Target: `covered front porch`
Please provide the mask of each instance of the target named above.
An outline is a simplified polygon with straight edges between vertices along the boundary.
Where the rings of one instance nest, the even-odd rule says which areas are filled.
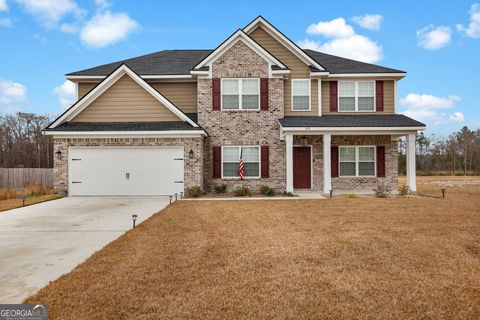
[[[285,141],[286,147],[286,192],[293,192],[309,190],[323,193],[336,192],[371,192],[379,183],[383,183],[394,191],[397,189],[398,175],[398,140],[402,137],[406,137],[407,147],[407,184],[411,191],[416,192],[415,149],[415,135],[417,131],[425,128],[423,124],[401,115],[381,116],[373,116],[369,123],[359,121],[360,126],[346,126],[345,117],[349,120],[358,120],[350,117],[363,117],[359,116],[333,116],[309,117],[303,121],[305,117],[287,117],[280,120],[282,137]],[[372,126],[372,121],[382,124],[388,119],[391,124],[393,120],[408,120],[411,125],[393,126]],[[345,126],[333,126],[336,122]],[[311,118],[318,119],[316,123]]]

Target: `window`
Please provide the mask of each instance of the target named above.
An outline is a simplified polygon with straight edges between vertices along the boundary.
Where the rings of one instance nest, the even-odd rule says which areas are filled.
[[[260,177],[260,146],[223,146],[222,149],[222,178],[238,178],[238,168],[240,157],[241,152],[244,164],[244,177],[256,178]]]
[[[291,83],[292,83],[292,111],[310,111],[310,79],[293,79]]]
[[[376,159],[374,146],[365,146],[357,147],[351,146],[353,147],[339,147],[339,156],[340,176],[375,176],[375,159]]]
[[[221,88],[222,94],[222,110],[259,110],[260,102],[260,82],[258,78],[246,78],[242,79],[222,79],[222,84]]]
[[[339,111],[348,112],[353,112],[357,111],[362,112],[366,112],[375,111],[375,81],[361,81],[357,82],[351,81],[339,81]]]

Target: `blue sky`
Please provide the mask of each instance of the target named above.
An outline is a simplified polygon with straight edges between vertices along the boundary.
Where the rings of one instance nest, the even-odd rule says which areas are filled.
[[[28,0],[0,0],[0,37],[2,45],[0,52],[0,113],[22,111],[57,115],[72,101],[73,87],[64,78],[65,73],[165,49],[213,49],[235,30],[244,26],[258,15],[262,15],[299,45],[407,71],[407,77],[399,82],[398,91],[399,111],[426,122],[430,133],[447,134],[466,125],[472,128],[480,128],[480,86],[478,80],[480,68],[480,5],[473,1],[295,1],[184,1]]]

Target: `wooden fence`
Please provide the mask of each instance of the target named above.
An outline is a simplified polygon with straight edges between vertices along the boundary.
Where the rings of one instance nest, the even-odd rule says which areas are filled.
[[[0,188],[19,188],[23,187],[27,183],[32,182],[41,184],[47,186],[53,186],[53,169],[49,168],[0,168]]]

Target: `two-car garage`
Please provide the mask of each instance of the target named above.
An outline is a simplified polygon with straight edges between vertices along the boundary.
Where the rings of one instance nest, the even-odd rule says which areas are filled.
[[[68,147],[68,180],[70,196],[98,196],[121,195],[172,195],[184,191],[184,147],[180,146],[170,147],[90,147],[72,147]]]

